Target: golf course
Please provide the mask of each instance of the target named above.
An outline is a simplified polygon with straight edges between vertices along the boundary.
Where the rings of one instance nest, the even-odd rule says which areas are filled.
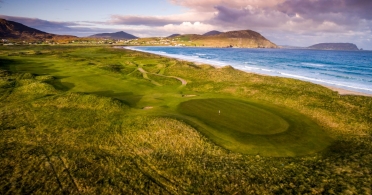
[[[205,128],[198,128],[209,138],[219,145],[233,151],[245,154],[258,154],[266,156],[273,156],[282,157],[289,156],[304,155],[322,150],[330,143],[331,139],[313,122],[304,116],[289,110],[261,104],[246,103],[235,100],[225,99],[198,99],[181,103],[178,108],[179,112],[189,116],[195,117],[199,123],[195,124],[205,124]]]
[[[351,194],[371,194],[372,148],[372,97],[342,95],[322,86],[293,79],[259,75],[236,70],[229,66],[217,68],[207,64],[197,65],[190,62],[109,46],[0,46],[0,166],[0,194],[203,194]]]

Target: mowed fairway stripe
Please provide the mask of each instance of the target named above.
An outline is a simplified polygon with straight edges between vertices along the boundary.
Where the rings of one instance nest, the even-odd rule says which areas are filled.
[[[188,116],[186,121],[196,125],[200,131],[217,144],[230,150],[241,153],[248,154],[259,154],[267,156],[298,156],[316,152],[321,150],[328,146],[331,140],[317,124],[308,118],[300,114],[287,109],[277,107],[265,104],[266,105],[250,102],[246,102],[230,99],[197,99],[184,102],[178,106],[177,111],[182,114]]]

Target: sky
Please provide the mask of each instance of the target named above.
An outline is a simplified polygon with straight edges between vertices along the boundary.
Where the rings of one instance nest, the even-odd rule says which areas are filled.
[[[0,18],[22,23],[28,26],[50,33],[75,35],[81,37],[92,35],[98,33],[124,31],[139,37],[168,36],[172,34],[202,34],[212,30],[226,31],[251,29],[258,32],[273,42],[279,45],[306,46],[324,42],[331,42],[354,43],[360,48],[372,50],[372,0],[104,0],[0,0]]]

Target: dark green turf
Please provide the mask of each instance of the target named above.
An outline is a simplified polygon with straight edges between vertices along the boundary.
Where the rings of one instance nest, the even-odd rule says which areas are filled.
[[[234,101],[229,101],[225,99],[201,99],[199,100],[192,100],[181,104],[180,108],[182,112],[189,115],[193,115],[207,124],[212,127],[220,129],[230,129],[242,133],[247,133],[257,135],[267,135],[280,133],[286,131],[289,126],[287,122],[280,117],[263,109],[242,102]]]
[[[297,156],[304,155],[322,150],[329,145],[330,139],[318,125],[306,117],[300,114],[284,108],[250,102],[246,102],[230,99],[197,99],[184,102],[179,105],[177,111],[187,116],[185,119],[213,141],[218,144],[230,150],[246,154],[259,154],[267,156]]]

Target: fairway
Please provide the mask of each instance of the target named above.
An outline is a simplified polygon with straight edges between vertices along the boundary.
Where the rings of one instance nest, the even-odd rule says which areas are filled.
[[[217,68],[207,65],[196,65],[192,63],[123,49],[114,49],[109,47],[60,45],[56,46],[17,46],[0,46],[0,166],[0,194],[229,194],[310,194],[316,192],[320,194],[369,194],[370,176],[372,164],[371,115],[372,102],[370,97],[342,96],[323,87],[302,81],[251,74],[229,68]]]
[[[241,153],[248,154],[258,154],[266,156],[293,156],[304,155],[324,149],[329,143],[329,139],[319,126],[304,116],[289,110],[273,106],[230,99],[197,99],[184,102],[179,105],[178,111],[183,114],[189,116],[188,120],[192,124],[208,137],[216,143],[230,150]]]
[[[1,62],[10,70],[17,72],[29,72],[38,75],[52,74],[56,79],[45,82],[59,90],[67,92],[75,92],[113,98],[132,108],[132,113],[139,113],[143,115],[162,115],[166,113],[186,122],[194,127],[216,144],[230,150],[238,153],[281,157],[305,155],[321,151],[329,145],[330,140],[319,126],[307,117],[289,109],[284,106],[279,108],[265,103],[246,102],[246,98],[230,99],[224,99],[213,91],[209,94],[201,94],[204,98],[182,102],[182,93],[194,94],[191,82],[190,87],[185,78],[192,76],[183,71],[181,77],[175,72],[170,72],[175,63],[156,57],[141,58],[135,57],[131,51],[115,50],[107,48],[92,47],[88,48],[82,47],[59,49],[50,48],[56,55],[36,55],[9,57]],[[153,108],[142,112],[142,108]]]

